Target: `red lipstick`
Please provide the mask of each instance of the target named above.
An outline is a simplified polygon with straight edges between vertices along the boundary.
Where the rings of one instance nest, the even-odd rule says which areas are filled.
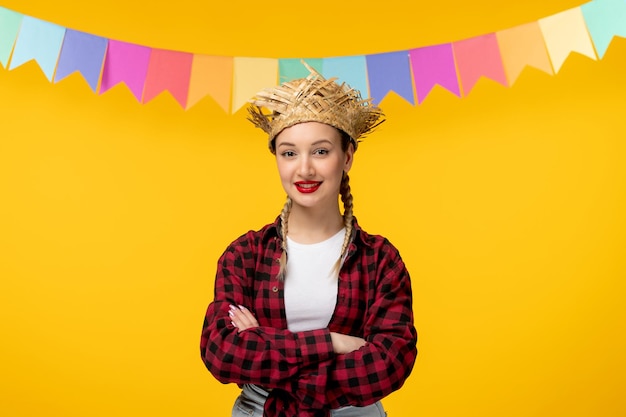
[[[322,182],[310,181],[300,181],[295,183],[295,186],[298,191],[302,193],[312,193],[316,191],[320,186]]]

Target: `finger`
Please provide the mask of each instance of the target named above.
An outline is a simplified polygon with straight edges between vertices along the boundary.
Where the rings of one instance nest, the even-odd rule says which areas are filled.
[[[239,308],[245,318],[246,322],[249,326],[250,327],[258,327],[258,323],[254,315],[247,308],[243,306],[239,306]]]
[[[237,327],[240,332],[247,329],[254,327],[258,327],[258,324],[252,313],[244,309],[231,306],[229,310],[229,315],[231,319],[234,326]]]
[[[231,305],[230,304],[228,314],[231,320],[231,324],[235,327],[239,329],[241,332],[241,328],[244,324],[241,319],[241,315],[239,313],[238,315],[238,310],[235,306]]]
[[[253,316],[244,312],[239,312],[235,314],[240,322],[242,327],[248,328],[257,327],[256,321]]]

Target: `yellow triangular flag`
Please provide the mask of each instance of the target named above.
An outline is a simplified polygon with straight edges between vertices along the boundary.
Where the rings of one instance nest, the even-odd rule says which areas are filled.
[[[548,52],[550,56],[555,73],[559,71],[563,63],[571,52],[577,52],[595,60],[597,59],[590,36],[587,29],[581,7],[577,7],[539,20],[539,24],[542,31]]]
[[[278,80],[278,59],[272,58],[260,58],[234,57],[233,97],[231,113],[234,113],[246,104],[256,93],[265,88],[268,88],[276,85]]]

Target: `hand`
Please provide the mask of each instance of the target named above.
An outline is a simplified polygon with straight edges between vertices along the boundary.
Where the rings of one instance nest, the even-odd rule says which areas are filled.
[[[238,332],[248,329],[258,327],[259,325],[255,317],[246,307],[242,306],[235,307],[234,305],[230,305],[229,315],[231,318],[231,322],[238,330]]]
[[[344,354],[352,352],[357,350],[362,347],[366,345],[367,342],[362,338],[343,334],[334,332],[330,332],[333,349],[336,354]]]

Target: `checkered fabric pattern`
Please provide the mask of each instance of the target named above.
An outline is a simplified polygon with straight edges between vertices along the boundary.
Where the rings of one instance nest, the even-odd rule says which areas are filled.
[[[206,367],[221,383],[256,384],[272,391],[265,404],[265,417],[328,417],[331,410],[350,405],[362,406],[374,403],[401,387],[411,372],[417,355],[417,334],[413,324],[412,293],[409,274],[396,248],[382,236],[368,234],[359,227],[355,218],[353,233],[347,255],[339,274],[337,306],[327,328],[300,332],[288,331],[283,296],[283,283],[277,278],[281,253],[280,221],[276,220],[260,230],[246,233],[229,245],[219,260],[215,283],[214,300],[208,305],[201,338],[201,354]],[[341,355],[333,353],[330,331],[363,337],[368,343],[357,351]],[[231,323],[228,313],[230,304],[247,306],[257,318],[259,327],[239,332]]]

